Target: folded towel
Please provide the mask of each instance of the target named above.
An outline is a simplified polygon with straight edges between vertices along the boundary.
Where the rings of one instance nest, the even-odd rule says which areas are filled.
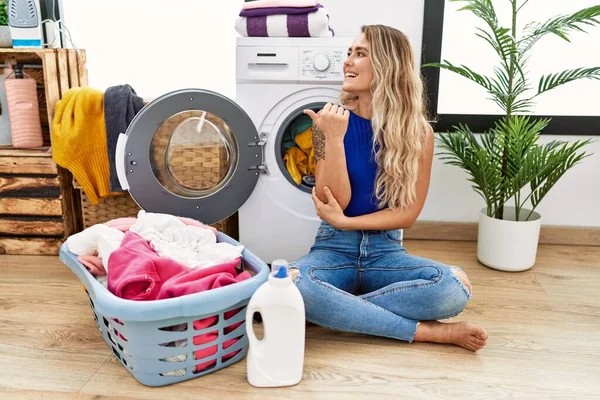
[[[246,10],[249,9],[263,8],[278,7],[313,7],[317,5],[317,0],[258,0],[256,1],[244,2],[242,9]]]
[[[115,161],[116,144],[120,133],[125,133],[134,116],[144,107],[143,99],[137,96],[135,90],[127,84],[109,87],[105,92],[104,97],[104,116],[106,128],[107,142],[107,151],[110,169],[109,173],[110,179],[110,190],[114,192],[122,192],[123,190],[119,182],[117,175]]]
[[[312,12],[316,12],[319,8],[323,8],[321,4],[316,5],[318,6],[310,7],[282,7],[262,8],[243,10],[240,12],[239,16],[244,17],[256,17],[272,15],[286,15],[307,14]]]
[[[241,36],[258,37],[334,37],[334,32],[329,26],[329,15],[325,8],[319,8],[318,11],[307,14],[287,15],[273,15],[257,17],[238,17],[235,23],[235,29]]]

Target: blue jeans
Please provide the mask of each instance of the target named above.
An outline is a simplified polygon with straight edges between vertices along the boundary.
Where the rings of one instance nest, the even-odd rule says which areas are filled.
[[[418,322],[450,318],[459,314],[471,298],[471,293],[462,281],[453,274],[452,270],[464,273],[458,268],[408,254],[402,245],[402,230],[376,231],[342,231],[322,222],[309,254],[291,263],[289,268],[297,268],[299,272],[294,281],[301,293],[305,302],[306,318],[309,322],[331,329],[393,338],[413,342]]]

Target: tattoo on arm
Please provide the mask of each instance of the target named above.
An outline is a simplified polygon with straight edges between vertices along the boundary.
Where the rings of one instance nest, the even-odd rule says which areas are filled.
[[[325,136],[322,131],[313,124],[313,146],[314,150],[315,162],[316,163],[320,160],[325,160]]]

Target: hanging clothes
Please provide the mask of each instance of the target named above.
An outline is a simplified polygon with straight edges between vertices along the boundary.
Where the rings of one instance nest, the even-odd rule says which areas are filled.
[[[144,106],[144,101],[141,97],[137,96],[135,90],[128,84],[118,85],[107,88],[104,95],[104,116],[107,139],[107,153],[110,171],[109,176],[110,190],[114,192],[124,192],[117,177],[116,162],[115,157],[117,141],[120,133],[125,133],[129,125],[135,116]]]
[[[104,117],[104,93],[89,87],[82,88],[78,87],[69,89],[63,94],[63,98],[56,103],[55,114],[52,123],[51,135],[53,160],[59,165],[71,171],[73,175],[87,196],[91,204],[96,205],[101,198],[119,194],[110,190],[109,173],[109,163],[107,151],[107,141]]]

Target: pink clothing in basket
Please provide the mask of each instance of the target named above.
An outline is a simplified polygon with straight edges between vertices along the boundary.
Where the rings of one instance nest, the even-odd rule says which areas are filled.
[[[107,274],[103,264],[107,264],[108,260],[104,263],[95,250],[92,254],[83,254],[82,252],[74,251],[75,253],[79,255],[78,259],[86,268],[91,274],[97,277],[106,276]],[[137,218],[131,217],[112,219],[103,224],[118,231],[125,233],[137,222]],[[193,226],[208,229],[216,235],[217,234],[217,230],[211,226],[205,225],[198,221],[193,219],[182,217],[176,217],[187,226]],[[70,243],[79,238],[85,238],[90,231],[89,228],[84,231],[74,235],[69,239]]]
[[[108,278],[108,289],[115,295],[122,298],[132,300],[157,300],[171,298],[204,291],[242,281],[252,276],[247,272],[237,273],[236,268],[241,261],[241,257],[232,261],[200,269],[190,269],[175,261],[158,255],[150,246],[147,241],[134,232],[130,231],[125,234],[120,248],[114,251],[109,259]]]
[[[138,218],[130,217],[125,217],[123,218],[119,218],[115,219],[105,222],[105,224],[112,228],[114,228],[122,232],[127,232],[130,228],[132,226],[136,223],[137,219]]]
[[[197,346],[215,341],[218,337],[218,331],[216,330],[199,335],[193,337],[193,343]],[[200,330],[205,329],[218,323],[218,316],[212,316],[201,320],[194,321],[193,325],[195,330]],[[194,356],[196,360],[201,360],[209,357],[217,353],[218,349],[218,344],[194,352]],[[216,364],[216,360],[210,360],[194,366],[194,372],[197,373],[210,368]],[[240,326],[244,322],[238,322],[224,328],[224,334],[228,334]],[[239,340],[239,337],[236,337],[223,342],[223,349],[229,348]],[[231,318],[239,312],[244,312],[243,309],[235,309],[224,313],[225,318],[226,320]],[[223,362],[237,355],[242,350],[237,350],[223,356]]]
[[[112,253],[109,261],[108,278],[108,289],[115,295],[124,299],[144,301],[172,298],[214,289],[251,278],[250,274],[245,271],[238,274],[236,267],[241,262],[241,257],[233,261],[201,269],[190,269],[173,260],[159,256],[150,246],[147,241],[132,231],[128,231],[125,235],[120,248]],[[219,331],[216,330],[192,337],[194,345],[198,346],[214,342],[218,337]],[[201,330],[215,325],[219,321],[217,315],[194,321],[193,325],[195,330]],[[194,352],[195,359],[201,360],[217,353],[218,345],[214,345]],[[194,372],[198,373],[215,365],[217,360],[209,360],[194,366]],[[228,334],[241,325],[241,322],[224,327],[224,334]],[[240,337],[235,337],[223,343],[223,348],[227,349],[238,341]],[[229,319],[242,310],[236,309],[224,313],[225,319]],[[230,359],[241,351],[237,350],[223,356],[223,361]]]
[[[99,277],[106,276],[107,274],[104,268],[101,258],[96,255],[79,255],[78,259],[86,268],[93,276]]]

